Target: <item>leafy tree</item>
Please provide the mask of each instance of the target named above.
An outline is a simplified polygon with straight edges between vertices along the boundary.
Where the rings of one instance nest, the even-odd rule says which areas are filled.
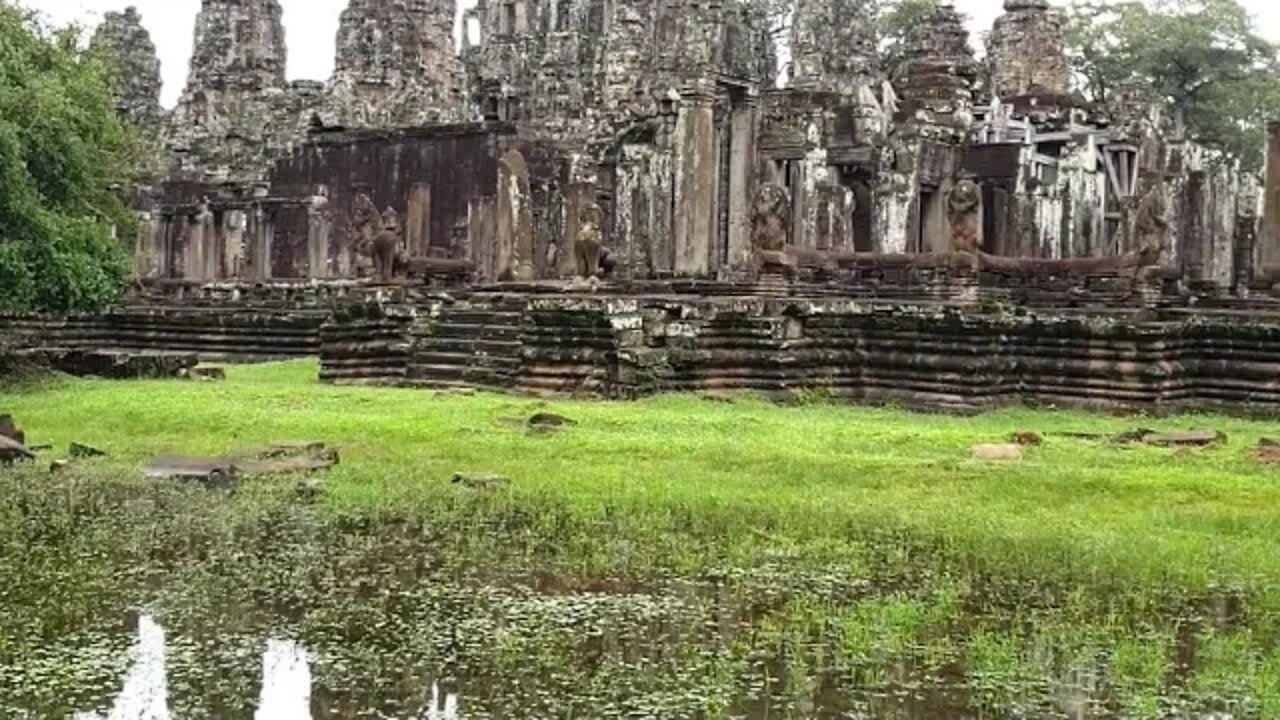
[[[1267,118],[1280,115],[1280,62],[1276,48],[1258,35],[1251,15],[1235,0],[1160,0],[1111,4],[1094,0],[1079,0],[1069,11],[1068,49],[1083,93],[1096,102],[1107,103],[1119,89],[1143,88],[1147,100],[1164,105],[1174,131],[1220,149],[1255,168],[1261,161],[1262,136]]]
[[[30,13],[0,0],[0,308],[12,310],[39,309],[60,311],[96,309],[114,300],[128,274],[128,257],[115,236],[127,237],[137,226],[120,189],[130,187],[130,169],[135,166],[134,135],[115,114],[110,72],[102,62],[79,49],[79,34],[75,29],[49,30]]]

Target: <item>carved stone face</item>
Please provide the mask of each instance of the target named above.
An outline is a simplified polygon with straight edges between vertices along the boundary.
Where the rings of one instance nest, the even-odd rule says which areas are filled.
[[[961,213],[974,210],[979,206],[981,199],[980,189],[976,183],[968,179],[963,179],[956,183],[950,192],[948,199],[950,210],[955,213]]]

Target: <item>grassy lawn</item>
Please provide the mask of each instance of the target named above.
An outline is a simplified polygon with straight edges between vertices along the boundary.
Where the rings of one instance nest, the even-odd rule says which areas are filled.
[[[1241,717],[1280,717],[1280,469],[1261,466],[1251,457],[1260,437],[1280,436],[1280,425],[1207,416],[1152,419],[1024,410],[961,418],[819,404],[780,407],[743,396],[730,403],[678,396],[632,403],[550,402],[496,395],[450,396],[410,390],[325,387],[315,382],[314,363],[234,368],[222,383],[68,381],[0,393],[0,412],[12,412],[34,443],[88,442],[110,454],[52,479],[35,469],[0,475],[0,528],[9,551],[0,559],[0,583],[25,582],[25,591],[0,591],[9,612],[0,629],[68,646],[118,605],[153,604],[188,636],[231,626],[245,637],[285,626],[334,659],[318,673],[338,717],[356,717],[372,703],[390,702],[384,657],[458,684],[476,714],[542,706],[515,677],[535,678],[553,717],[657,711],[665,717],[830,717],[868,709],[899,717],[1061,714],[1083,701],[1094,717],[1162,717],[1174,712],[1230,711]],[[232,497],[140,479],[137,468],[156,453],[221,454],[270,442],[322,440],[342,449],[318,504],[300,502],[286,479],[249,481]],[[1227,443],[1186,451],[1072,438],[1071,433],[1114,433],[1136,428],[1218,428]],[[969,459],[974,443],[1001,442],[1020,429],[1046,436],[1019,464],[988,464]],[[215,716],[244,692],[195,685],[187,710]],[[578,423],[554,434],[531,434],[518,423],[536,412],[556,412]],[[399,630],[367,647],[348,615],[356,609]],[[513,482],[487,491],[449,483],[456,471],[501,474]],[[105,660],[63,675],[108,686],[118,668]],[[9,691],[44,709],[54,702],[31,677],[14,681]],[[423,614],[445,615],[462,639],[446,648]],[[32,649],[22,639],[0,642],[0,664]],[[656,622],[673,633],[665,643],[646,645]],[[597,628],[607,640],[584,647],[584,629]],[[83,591],[66,591],[69,576],[79,577]]]

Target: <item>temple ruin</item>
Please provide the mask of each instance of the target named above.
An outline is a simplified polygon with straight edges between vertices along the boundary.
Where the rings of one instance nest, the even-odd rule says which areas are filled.
[[[1158,111],[1119,93],[1108,108],[1085,103],[1072,93],[1061,15],[1044,0],[1008,0],[979,61],[961,16],[947,3],[911,31],[900,67],[883,67],[869,0],[795,0],[784,17],[761,0],[483,0],[460,16],[455,0],[349,0],[335,42],[335,74],[326,82],[287,82],[285,37],[277,0],[202,0],[188,84],[172,113],[159,111],[157,61],[135,10],[107,18],[94,44],[116,51],[127,74],[119,105],[127,117],[159,129],[162,169],[144,194],[135,291],[121,308],[94,318],[8,318],[0,328],[48,344],[173,350],[236,360],[320,354],[325,380],[437,386],[453,384],[616,396],[713,387],[786,393],[818,385],[848,398],[970,410],[1016,401],[1144,409],[1275,407],[1280,401],[1280,274],[1280,130],[1272,128],[1267,177],[1257,180],[1209,150],[1169,133]]]

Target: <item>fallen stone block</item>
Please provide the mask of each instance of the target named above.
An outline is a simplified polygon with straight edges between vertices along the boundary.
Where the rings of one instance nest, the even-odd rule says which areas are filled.
[[[325,491],[325,486],[323,482],[314,478],[308,478],[299,480],[295,488],[295,493],[299,499],[306,501],[314,501],[321,497]]]
[[[531,416],[527,421],[527,425],[531,430],[542,431],[560,429],[567,426],[577,425],[576,421],[554,413],[546,412],[540,412]]]
[[[1043,444],[1044,440],[1042,435],[1035,431],[1016,431],[1011,437],[1011,443],[1024,446],[1037,446]]]
[[[1164,432],[1148,432],[1141,437],[1141,441],[1145,444],[1169,447],[1202,447],[1225,442],[1226,436],[1218,431],[1205,429],[1197,429],[1186,431]]]
[[[17,462],[34,460],[36,457],[34,453],[23,444],[4,435],[0,435],[0,465],[11,465]]]
[[[1268,438],[1264,438],[1260,440],[1259,445],[1254,454],[1255,459],[1262,464],[1271,465],[1280,465],[1280,441]]]
[[[180,370],[178,376],[179,378],[192,380],[202,382],[211,382],[222,381],[226,379],[226,374],[224,368],[213,366],[198,366],[193,368]]]
[[[76,458],[80,459],[106,457],[107,453],[97,448],[77,442],[70,443],[68,455],[72,458]]]
[[[302,473],[326,469],[338,464],[340,460],[337,450],[328,447],[323,443],[301,443],[272,445],[234,460],[234,465],[239,474],[250,476]]]
[[[1016,444],[982,444],[973,446],[972,451],[972,459],[988,462],[1016,462],[1023,459],[1023,446]]]
[[[452,483],[475,489],[493,489],[497,487],[509,485],[511,481],[506,477],[500,475],[483,473],[455,473],[452,478]]]
[[[16,423],[10,414],[0,414],[0,435],[8,438],[20,444],[25,445],[26,440],[25,433]]]
[[[84,350],[61,348],[39,348],[20,351],[19,355],[32,362],[49,367],[56,371],[82,377],[95,377],[107,379],[159,379],[179,377],[183,370],[188,371],[197,365],[197,355],[187,353],[106,351],[102,350]]]
[[[156,458],[143,469],[147,477],[165,479],[180,479],[200,481],[212,487],[229,487],[239,478],[306,473],[327,469],[339,463],[338,451],[321,443],[273,445],[238,456],[214,457],[197,457],[169,455]]]

